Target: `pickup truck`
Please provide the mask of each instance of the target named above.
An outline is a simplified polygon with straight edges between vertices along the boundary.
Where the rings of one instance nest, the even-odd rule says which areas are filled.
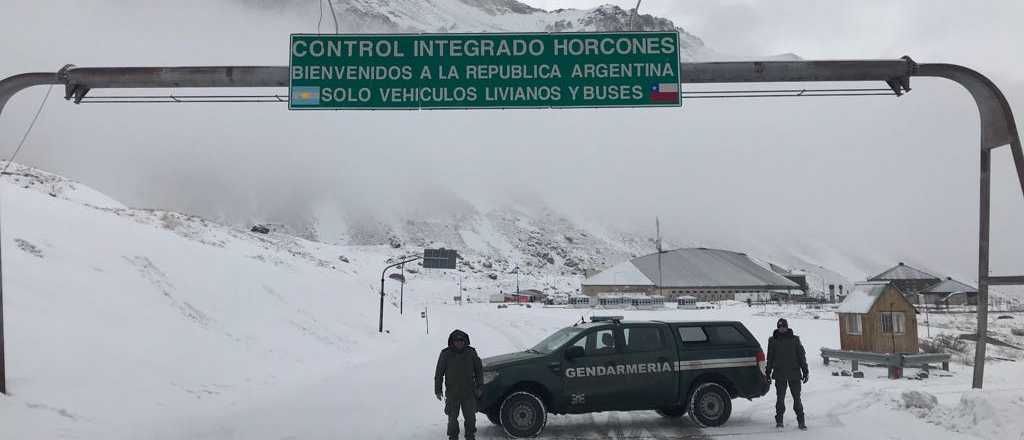
[[[546,424],[548,414],[576,414],[607,411],[654,410],[663,417],[677,418],[687,414],[699,426],[720,426],[730,418],[732,398],[759,398],[767,393],[770,385],[763,372],[765,357],[760,345],[742,323],[733,321],[683,322],[651,321],[624,321],[619,317],[594,317],[590,322],[577,324],[557,331],[529,350],[483,359],[483,391],[478,408],[491,422],[502,427],[510,437],[532,437],[540,434]]]

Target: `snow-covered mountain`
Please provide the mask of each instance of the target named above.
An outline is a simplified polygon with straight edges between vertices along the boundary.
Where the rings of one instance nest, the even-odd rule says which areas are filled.
[[[410,252],[427,247],[445,247],[459,250],[464,258],[461,263],[470,271],[488,274],[508,273],[518,266],[521,272],[541,276],[561,276],[584,275],[587,270],[605,268],[635,256],[653,252],[655,248],[651,237],[614,231],[596,224],[585,224],[553,210],[542,202],[502,204],[497,207],[483,207],[462,199],[452,193],[435,191],[423,198],[431,201],[429,207],[372,215],[357,210],[342,212],[333,204],[314,209],[312,225],[293,227],[309,239],[337,245],[385,245]]]
[[[716,58],[718,54],[706,46],[701,39],[678,26],[670,20],[642,13],[631,18],[632,11],[610,4],[590,9],[561,9],[546,11],[516,0],[331,0],[342,32],[413,33],[417,32],[448,33],[482,32],[596,32],[633,30],[640,31],[679,31],[681,44],[680,52],[682,60],[702,60]],[[283,3],[308,10],[310,3],[291,0],[242,0],[253,6],[263,8],[281,8]],[[325,6],[320,26],[323,32],[332,32],[334,24],[329,17],[330,11]]]

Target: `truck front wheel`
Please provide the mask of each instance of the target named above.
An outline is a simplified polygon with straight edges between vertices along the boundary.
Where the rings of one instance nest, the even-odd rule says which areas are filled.
[[[657,409],[656,413],[663,417],[668,418],[678,418],[682,416],[686,413],[686,408],[681,405],[677,406],[667,407]]]
[[[538,436],[546,424],[546,409],[542,400],[536,395],[526,391],[517,391],[505,398],[500,407],[499,418],[500,424],[508,435],[515,438],[530,437]]]
[[[493,408],[495,409],[486,410],[484,413],[489,421],[493,424],[497,426],[501,426],[500,415],[499,408]]]
[[[689,403],[689,413],[692,420],[698,425],[702,427],[715,427],[723,425],[729,418],[731,414],[731,398],[727,390],[720,384],[710,382],[699,385],[693,393]]]

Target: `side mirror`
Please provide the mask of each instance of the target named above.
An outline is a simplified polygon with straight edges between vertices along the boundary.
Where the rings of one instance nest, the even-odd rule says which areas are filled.
[[[570,347],[565,350],[565,356],[568,360],[572,360],[578,358],[583,357],[585,353],[583,347],[577,346],[575,345]]]

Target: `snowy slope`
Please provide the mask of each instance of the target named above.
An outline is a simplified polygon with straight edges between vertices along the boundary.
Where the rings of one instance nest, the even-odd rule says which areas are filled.
[[[382,249],[345,249],[349,263],[341,262],[336,248],[286,236],[261,236],[171,212],[132,210],[74,182],[24,167],[16,167],[16,179],[6,175],[2,181],[4,293],[9,397],[0,399],[0,438],[56,438],[62,431],[89,438],[160,414],[224,404],[241,399],[254,387],[272,386],[360,360],[373,353],[366,338],[374,334],[376,296],[370,287],[374,273],[386,256]]]

